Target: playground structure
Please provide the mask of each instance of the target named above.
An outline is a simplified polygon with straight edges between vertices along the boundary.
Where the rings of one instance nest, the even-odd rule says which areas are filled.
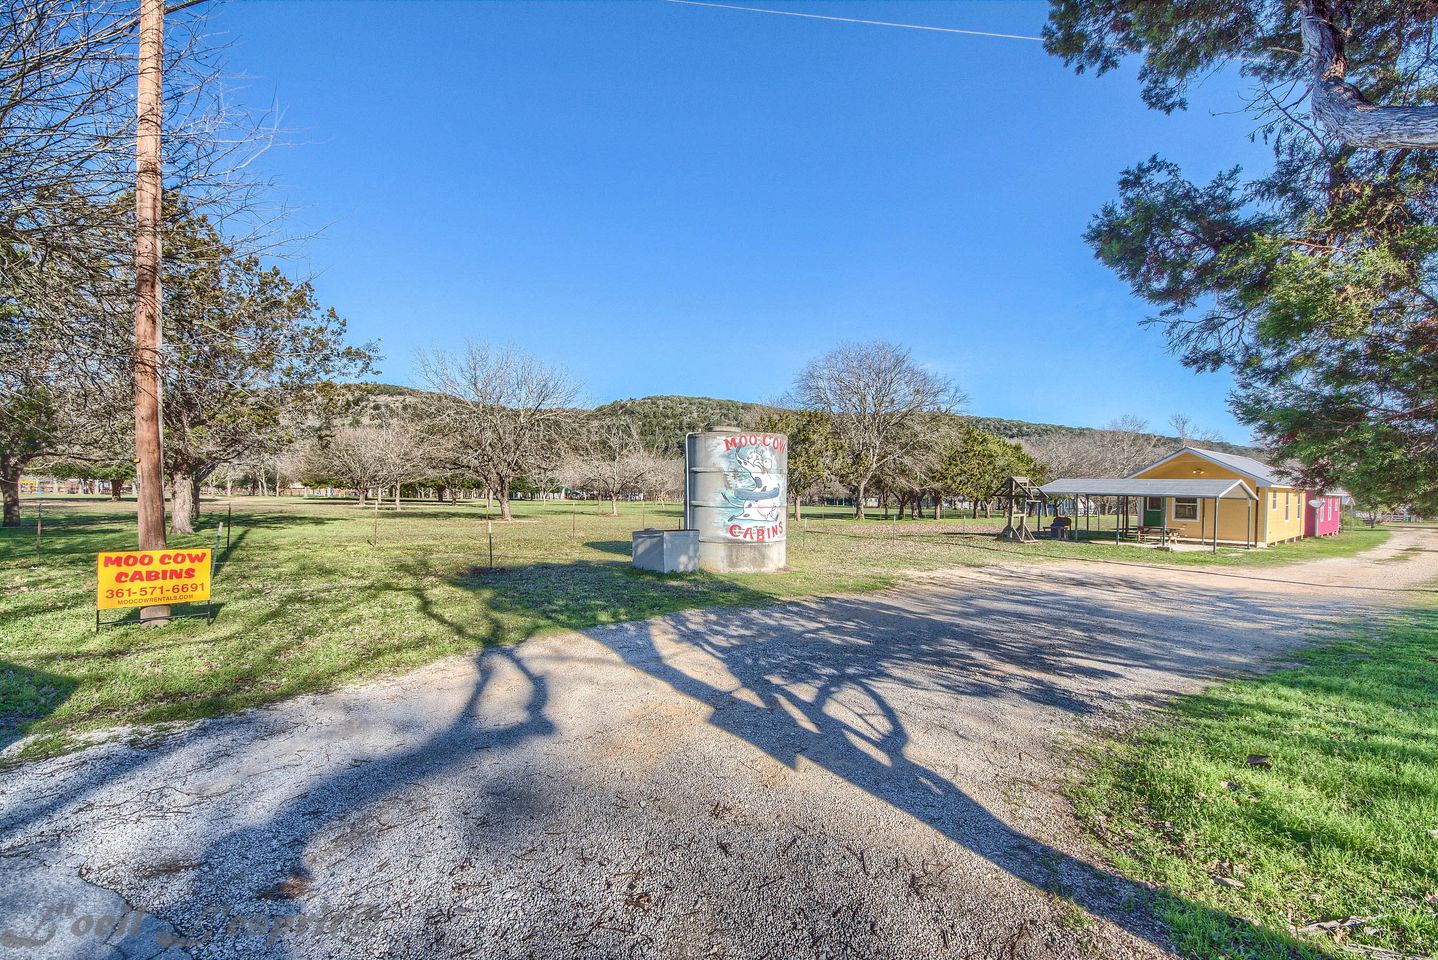
[[[1004,481],[990,497],[1004,504],[1007,519],[1006,526],[996,539],[1017,542],[1031,542],[1037,539],[1027,523],[1027,517],[1031,509],[1039,511],[1047,501],[1045,494],[1027,477],[1011,476]]]

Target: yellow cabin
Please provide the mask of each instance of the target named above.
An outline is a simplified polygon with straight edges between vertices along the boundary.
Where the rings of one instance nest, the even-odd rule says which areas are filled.
[[[1253,509],[1231,508],[1212,499],[1178,496],[1144,496],[1139,507],[1143,527],[1162,527],[1177,531],[1180,537],[1209,541],[1214,539],[1214,515],[1218,517],[1217,541],[1269,545],[1302,538],[1305,530],[1305,491],[1282,479],[1273,467],[1248,457],[1188,446],[1124,478],[1132,480],[1210,480],[1241,481],[1258,495]]]

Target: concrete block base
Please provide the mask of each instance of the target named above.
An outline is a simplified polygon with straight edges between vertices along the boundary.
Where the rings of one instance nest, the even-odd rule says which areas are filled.
[[[669,531],[653,529],[648,529],[632,533],[632,558],[635,568],[659,573],[693,572],[699,570],[699,536],[696,530]]]
[[[699,565],[702,570],[714,573],[771,573],[783,570],[787,564],[786,541],[781,540],[760,544],[730,541],[704,539],[699,546]]]

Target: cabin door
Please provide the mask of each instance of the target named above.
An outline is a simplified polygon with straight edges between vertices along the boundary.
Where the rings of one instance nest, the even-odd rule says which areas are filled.
[[[1144,504],[1142,525],[1146,527],[1159,527],[1165,525],[1163,510],[1163,497],[1144,497]]]

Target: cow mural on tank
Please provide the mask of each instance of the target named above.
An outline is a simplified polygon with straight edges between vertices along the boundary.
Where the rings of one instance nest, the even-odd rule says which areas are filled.
[[[718,461],[724,471],[725,484],[720,496],[731,509],[716,516],[722,534],[730,539],[759,542],[783,539],[785,535],[786,478],[780,467],[777,454],[782,451],[782,441],[771,434],[724,437],[724,449]]]
[[[699,569],[721,573],[775,572],[786,569],[787,447],[787,436],[778,433],[752,432],[733,427],[716,427],[686,436],[686,496],[685,529],[698,532]]]

